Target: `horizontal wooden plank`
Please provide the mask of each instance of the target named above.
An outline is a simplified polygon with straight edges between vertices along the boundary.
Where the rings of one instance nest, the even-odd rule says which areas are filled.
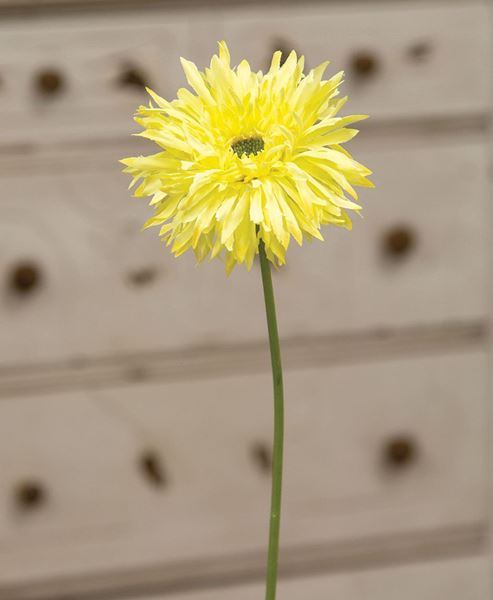
[[[84,361],[96,357],[235,345],[265,340],[265,319],[257,265],[249,274],[241,267],[227,279],[220,261],[197,266],[192,255],[175,260],[157,238],[156,231],[141,232],[141,226],[150,214],[145,202],[130,198],[117,158],[140,150],[141,146],[112,147],[103,151],[9,157],[0,161],[0,176],[3,192],[0,202],[0,275],[4,291],[0,312],[3,334],[0,344],[0,364],[6,366],[55,361]],[[326,229],[326,241],[289,248],[286,267],[275,274],[281,333],[287,338],[354,333],[361,331],[481,321],[488,313],[488,153],[483,134],[475,132],[458,140],[450,136],[370,139],[354,144],[355,154],[374,168],[377,188],[361,195],[365,219],[356,219],[353,232]],[[388,249],[388,238],[403,228],[411,240],[407,252],[395,255]],[[37,283],[24,293],[16,285],[16,270],[23,265],[35,271]]]
[[[433,532],[431,537],[426,535],[391,538],[379,538],[331,547],[301,548],[284,551],[280,567],[281,587],[284,593],[290,593],[286,588],[291,580],[302,582],[307,579],[323,577],[335,582],[339,580],[356,581],[362,576],[357,573],[399,573],[403,571],[415,573],[415,568],[401,565],[430,561],[429,570],[434,572],[439,582],[441,572],[449,576],[442,563],[453,565],[456,572],[465,574],[470,570],[474,577],[474,584],[466,576],[469,594],[476,584],[483,590],[484,580],[480,573],[488,568],[485,531],[459,530],[452,532]],[[206,593],[216,598],[224,593],[251,593],[252,588],[261,589],[265,570],[265,557],[256,555],[224,556],[212,562],[191,565],[187,563],[174,565],[172,570],[168,570],[165,565],[156,564],[149,568],[128,569],[79,577],[68,577],[45,580],[24,581],[14,586],[0,586],[0,600],[121,600],[125,598],[142,600],[160,598],[170,600],[178,593],[180,598]],[[480,596],[477,600],[488,600],[487,596]],[[417,580],[424,583],[429,581],[421,577]],[[478,563],[478,568],[473,567],[472,563]]]
[[[222,564],[221,556],[264,556],[269,491],[268,459],[271,430],[271,381],[269,373],[194,381],[5,399],[0,404],[0,539],[0,582],[9,588],[23,581],[87,576],[105,572],[146,569],[157,563],[173,574],[177,564],[189,563],[189,578],[198,564]],[[288,371],[286,375],[287,418],[283,543],[284,550],[306,547],[347,548],[379,538],[427,537],[461,531],[459,536],[477,536],[487,519],[485,458],[486,360],[482,352],[455,351],[443,356],[396,359],[388,362]],[[42,490],[42,501],[26,504],[19,495],[22,485],[35,485]],[[409,446],[409,461],[394,460],[392,448],[396,439]]]
[[[460,4],[439,1],[395,3],[374,2],[361,5],[350,3],[301,4],[283,7],[282,12],[275,6],[264,5],[261,11],[254,6],[226,8],[219,17],[216,36],[230,41],[234,63],[246,58],[258,69],[267,70],[273,50],[282,49],[285,54],[293,49],[305,55],[307,66],[311,68],[327,60],[331,61],[328,71],[333,74],[344,69],[346,82],[342,87],[342,95],[350,95],[346,110],[356,113],[370,114],[373,119],[405,118],[489,112],[491,108],[488,77],[491,48],[490,6],[482,0],[475,0]],[[467,73],[468,86],[457,85],[457,73]]]
[[[179,61],[180,56],[191,58],[204,67],[221,39],[229,39],[235,62],[247,57],[256,68],[266,69],[273,51],[279,46],[288,51],[292,48],[306,54],[308,67],[329,59],[333,62],[332,72],[345,69],[346,77],[343,93],[351,95],[348,110],[370,114],[377,122],[426,118],[449,119],[488,115],[490,110],[488,77],[490,51],[488,8],[484,1],[472,0],[465,6],[457,2],[375,2],[371,5],[315,2],[302,7],[288,2],[280,14],[274,6],[250,4],[173,9],[157,2],[147,10],[129,12],[112,10],[50,16],[38,8],[37,19],[9,19],[0,24],[0,68],[3,82],[0,106],[1,145],[72,143],[126,137],[132,128],[130,117],[140,103],[146,100],[143,86],[147,83],[165,97],[174,98],[178,88],[185,84]],[[467,73],[467,85],[457,85],[456,73]]]
[[[418,597],[422,600],[462,600],[466,597],[471,600],[489,600],[491,587],[486,559],[468,558],[463,560],[438,561],[427,564],[418,564],[390,569],[347,573],[336,576],[319,575],[280,582],[279,593],[285,600],[297,600],[301,597],[315,598],[338,597],[347,600],[396,600],[413,600]],[[237,600],[258,600],[262,595],[264,588],[262,583],[252,585],[175,595],[153,596],[153,600],[226,600],[233,597]],[[144,596],[131,600],[146,600]]]
[[[128,353],[106,358],[94,357],[85,360],[32,364],[0,368],[0,398],[56,391],[113,387],[123,383],[127,385],[138,385],[144,382],[175,381],[205,379],[239,374],[268,372],[270,368],[267,343],[262,342],[220,347],[199,347],[176,351],[132,354]],[[352,334],[290,338],[284,338],[282,345],[283,364],[288,368],[295,369],[310,367],[329,367],[340,364],[348,365],[368,361],[384,361],[390,358],[414,356],[431,356],[459,350],[476,350],[485,348],[489,338],[487,322],[451,323],[438,326],[369,331]]]

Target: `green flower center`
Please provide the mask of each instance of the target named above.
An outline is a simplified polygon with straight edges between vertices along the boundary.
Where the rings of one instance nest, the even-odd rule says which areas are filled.
[[[261,152],[264,148],[264,140],[260,137],[249,137],[251,138],[242,139],[235,141],[231,146],[234,153],[240,158],[244,155],[256,155]]]

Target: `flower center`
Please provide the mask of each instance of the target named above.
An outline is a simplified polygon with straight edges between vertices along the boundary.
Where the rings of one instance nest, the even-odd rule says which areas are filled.
[[[231,147],[234,153],[240,158],[244,155],[256,155],[261,152],[264,148],[264,140],[260,137],[249,137],[251,138],[240,139],[232,143]]]

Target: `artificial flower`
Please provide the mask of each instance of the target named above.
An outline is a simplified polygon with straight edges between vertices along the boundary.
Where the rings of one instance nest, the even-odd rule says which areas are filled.
[[[346,126],[364,119],[366,115],[337,116],[348,98],[339,98],[339,87],[343,80],[342,71],[327,79],[323,78],[328,61],[304,74],[304,58],[293,51],[281,65],[281,52],[275,52],[268,73],[253,72],[245,59],[232,69],[227,44],[221,41],[218,54],[213,56],[209,67],[201,73],[194,63],[181,59],[186,78],[193,91],[183,88],[178,91],[176,100],[168,101],[148,89],[152,100],[148,106],[140,106],[134,120],[144,129],[139,135],[156,143],[161,149],[155,154],[124,159],[125,171],[133,176],[132,184],[140,182],[134,193],[136,197],[150,197],[154,213],[145,226],[160,226],[159,234],[177,257],[192,248],[199,262],[208,257],[224,256],[228,273],[237,264],[245,263],[250,269],[262,239],[269,261],[282,266],[292,237],[300,246],[304,239],[323,239],[321,229],[325,224],[351,229],[350,211],[361,211],[354,186],[374,187],[367,177],[371,171],[353,159],[341,145],[354,137],[358,130]]]

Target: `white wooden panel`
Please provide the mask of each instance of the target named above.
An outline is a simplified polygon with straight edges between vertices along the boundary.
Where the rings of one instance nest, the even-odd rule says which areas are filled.
[[[265,549],[270,484],[268,472],[260,468],[253,451],[258,443],[269,445],[271,434],[271,383],[269,374],[131,387],[120,389],[6,400],[0,404],[0,581],[4,583],[38,577],[141,566],[192,559],[226,556]],[[485,520],[485,359],[481,353],[472,352],[329,369],[311,369],[289,372],[286,383],[287,419],[283,547],[339,543],[377,536],[412,535],[478,527]],[[389,439],[404,435],[415,441],[415,460],[400,468],[392,468],[384,461],[384,449]],[[14,503],[16,486],[28,480],[39,481],[47,490],[45,504],[23,508]],[[142,451],[154,452],[166,483],[158,486],[138,469],[138,458]]]
[[[345,70],[348,81],[343,88],[344,95],[349,94],[351,112],[369,114],[376,119],[392,119],[425,116],[446,117],[456,114],[490,111],[490,79],[487,75],[490,56],[490,15],[487,3],[474,0],[466,3],[427,2],[317,3],[298,3],[280,8],[265,6],[260,12],[255,5],[237,9],[233,7],[223,13],[223,35],[231,44],[235,61],[249,58],[257,69],[267,70],[273,50],[283,48],[289,51],[293,48],[306,56],[307,66],[313,67],[326,60],[332,60],[331,72]],[[358,75],[353,66],[355,56],[362,55],[375,61],[374,69],[365,75]]]
[[[479,558],[468,558],[445,561],[437,561],[429,563],[331,575],[321,575],[280,581],[278,593],[285,600],[315,600],[331,598],[346,600],[430,600],[485,600],[491,599],[490,580],[486,560]],[[264,592],[263,584],[250,584],[242,586],[220,588],[207,591],[166,595],[154,595],[148,598],[141,597],[130,600],[231,600],[259,600]]]
[[[136,129],[131,117],[140,104],[149,100],[142,86],[122,81],[129,69],[140,75],[147,84],[158,89],[164,96],[175,97],[177,88],[185,83],[179,60],[180,55],[187,54],[189,29],[183,19],[176,13],[149,14],[77,16],[36,20],[9,20],[0,25],[0,72],[2,79],[0,107],[1,144],[17,144],[23,146],[79,140],[93,143],[100,138],[113,139],[117,136],[127,136]],[[51,93],[40,90],[38,83],[39,76],[45,72],[58,74],[62,80],[59,89]]]
[[[475,0],[464,5],[449,5],[440,2],[422,3],[374,4],[370,6],[314,3],[302,6],[284,6],[282,11],[268,6],[204,10],[188,8],[172,11],[163,7],[140,12],[66,16],[54,18],[8,20],[0,25],[0,110],[1,144],[33,145],[76,140],[87,141],[125,135],[132,129],[130,116],[145,96],[137,86],[119,86],[118,81],[128,67],[136,69],[162,95],[172,99],[184,81],[179,62],[179,55],[189,56],[205,67],[218,39],[226,38],[230,43],[235,59],[248,58],[256,67],[265,69],[273,50],[279,46],[305,53],[309,67],[330,58],[336,70],[345,69],[349,78],[344,91],[351,96],[351,110],[365,112],[380,120],[425,116],[446,117],[487,111],[489,100],[489,66],[488,9],[484,3]],[[46,70],[60,72],[65,83],[58,94],[39,94],[36,83],[38,74]],[[359,77],[352,67],[354,57],[361,53],[377,61],[374,73]]]
[[[259,269],[255,267],[250,274],[240,267],[227,279],[220,261],[196,266],[193,254],[175,260],[157,238],[157,230],[140,231],[150,212],[144,201],[131,198],[127,190],[128,178],[121,174],[117,158],[141,151],[139,145],[86,155],[38,157],[0,161],[0,327],[0,364],[85,358],[89,356],[245,342],[266,338]],[[353,231],[325,229],[326,242],[290,247],[287,267],[276,273],[275,280],[282,336],[301,336],[482,318],[487,313],[488,235],[487,155],[480,136],[461,140],[425,138],[418,140],[404,139],[355,145],[356,154],[374,169],[377,188],[361,194],[365,219],[356,218]],[[382,241],[393,226],[405,226],[415,235],[415,247],[401,259],[389,260],[382,251]],[[32,293],[18,294],[9,288],[13,269],[27,261],[38,265],[43,281]]]

